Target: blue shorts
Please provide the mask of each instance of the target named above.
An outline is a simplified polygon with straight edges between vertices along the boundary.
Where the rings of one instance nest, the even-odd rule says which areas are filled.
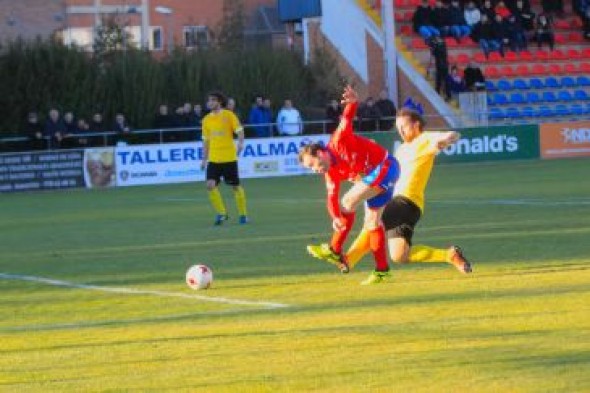
[[[386,205],[388,201],[392,198],[395,183],[399,177],[400,169],[398,161],[392,156],[388,155],[384,161],[376,167],[367,175],[362,178],[362,182],[372,187],[382,188],[383,192],[376,196],[365,201],[365,204],[370,208],[380,208]]]

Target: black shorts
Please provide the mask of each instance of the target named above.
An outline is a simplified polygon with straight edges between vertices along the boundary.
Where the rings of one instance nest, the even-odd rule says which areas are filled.
[[[214,180],[217,186],[223,177],[225,184],[232,186],[240,186],[240,181],[238,171],[238,164],[236,160],[231,162],[218,163],[210,162],[208,163],[206,173],[206,180]]]
[[[382,217],[382,221],[386,232],[389,237],[399,237],[403,238],[411,245],[415,226],[421,217],[421,212],[418,206],[409,199],[402,196],[394,196],[385,206]]]

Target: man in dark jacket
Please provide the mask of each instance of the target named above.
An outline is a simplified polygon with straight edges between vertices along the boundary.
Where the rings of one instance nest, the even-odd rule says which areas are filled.
[[[422,4],[418,6],[412,18],[413,30],[426,40],[434,36],[440,36],[440,31],[434,27],[433,18],[433,11],[429,4],[429,0],[422,0]]]
[[[375,106],[381,114],[381,118],[379,121],[379,130],[384,131],[392,129],[395,121],[395,117],[397,112],[394,102],[388,98],[388,93],[385,89],[380,92],[379,99],[376,101]]]
[[[485,89],[485,79],[483,74],[480,68],[474,63],[470,62],[464,70],[464,75],[465,87],[467,91],[479,91]]]

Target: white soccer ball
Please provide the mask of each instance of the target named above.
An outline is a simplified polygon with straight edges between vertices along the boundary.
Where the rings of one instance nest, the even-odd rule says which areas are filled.
[[[190,267],[186,273],[186,282],[188,286],[192,289],[197,290],[202,289],[206,289],[210,287],[213,280],[213,274],[211,269],[207,266],[202,264],[198,264]]]

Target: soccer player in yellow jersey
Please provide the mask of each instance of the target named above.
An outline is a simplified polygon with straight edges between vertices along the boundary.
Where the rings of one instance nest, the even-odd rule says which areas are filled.
[[[412,238],[414,229],[424,210],[425,201],[424,194],[433,166],[436,155],[441,150],[454,143],[460,138],[460,134],[454,131],[444,132],[423,132],[425,121],[419,113],[411,109],[404,108],[397,112],[396,121],[396,126],[403,142],[394,155],[399,162],[401,171],[394,190],[394,197],[386,204],[382,217],[382,221],[386,232],[389,252],[391,260],[398,263],[435,262],[446,262],[452,264],[462,273],[472,273],[471,265],[465,258],[460,248],[456,246],[452,246],[447,249],[435,248],[424,245],[412,245]],[[368,234],[362,231],[355,240],[346,254],[346,258],[351,269],[370,250]]]
[[[243,150],[244,142],[244,131],[238,119],[234,113],[224,108],[226,103],[226,98],[222,93],[214,92],[208,95],[207,105],[211,112],[204,117],[202,123],[203,157],[200,169],[206,169],[206,183],[210,201],[216,213],[214,225],[220,225],[229,218],[222,196],[218,188],[219,183],[222,177],[227,185],[232,186],[239,215],[239,224],[246,224],[248,220],[246,202],[246,196],[243,188],[240,184],[238,169],[238,155]],[[238,136],[237,148],[234,140],[234,133]]]

